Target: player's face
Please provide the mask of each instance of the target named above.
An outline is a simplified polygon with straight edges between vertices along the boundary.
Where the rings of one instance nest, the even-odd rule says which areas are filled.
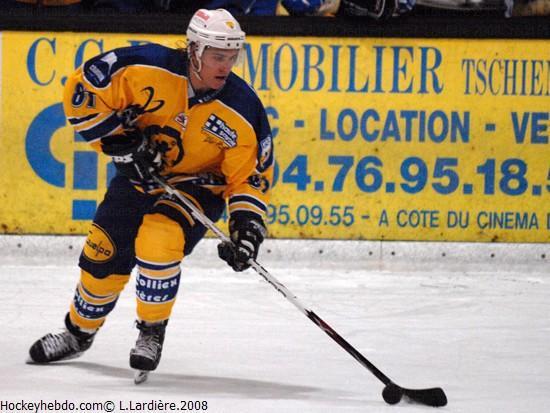
[[[232,50],[213,48],[206,48],[202,55],[202,65],[200,75],[205,87],[209,89],[219,89],[223,87],[231,71],[239,56],[239,50]]]

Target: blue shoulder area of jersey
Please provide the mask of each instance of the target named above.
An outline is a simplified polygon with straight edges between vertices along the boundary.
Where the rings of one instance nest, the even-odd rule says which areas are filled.
[[[187,61],[184,52],[157,44],[152,44],[119,48],[106,52],[91,59],[84,64],[83,71],[86,80],[95,87],[102,88],[106,87],[111,81],[111,76],[121,69],[130,66],[135,65],[155,67],[165,70],[180,76],[187,76]]]
[[[215,97],[225,104],[233,109],[246,119],[254,128],[256,128],[261,119],[260,120],[261,114],[265,112],[262,103],[254,90],[244,80],[234,73],[230,73],[225,85],[221,92]]]
[[[271,130],[265,109],[260,99],[252,87],[247,84],[244,80],[235,74],[231,73],[225,86],[217,97],[221,101],[233,109],[246,119],[254,129],[258,143],[258,159],[257,170],[261,172],[271,166],[274,160]]]

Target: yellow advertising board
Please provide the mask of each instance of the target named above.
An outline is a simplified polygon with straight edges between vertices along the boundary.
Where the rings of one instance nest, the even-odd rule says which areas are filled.
[[[275,181],[268,219],[270,235],[279,238],[367,239],[528,242],[550,242],[550,44],[543,40],[503,40],[250,37],[246,46],[243,62],[234,70],[255,88],[266,107],[272,126],[277,160]],[[80,33],[2,33],[2,77],[0,177],[0,233],[85,233],[114,171],[107,158],[96,154],[66,123],[61,106],[62,87],[67,76],[85,60],[105,50],[152,41],[175,47],[181,37],[171,36]]]

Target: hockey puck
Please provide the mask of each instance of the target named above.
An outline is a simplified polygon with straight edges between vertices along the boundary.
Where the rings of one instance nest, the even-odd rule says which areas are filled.
[[[385,402],[391,405],[398,404],[401,399],[403,395],[401,388],[393,383],[390,382],[388,385],[386,385],[382,393],[383,398]]]

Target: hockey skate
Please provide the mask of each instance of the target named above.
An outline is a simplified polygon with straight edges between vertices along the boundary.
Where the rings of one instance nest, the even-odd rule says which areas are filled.
[[[141,321],[136,324],[140,332],[134,348],[130,352],[130,366],[137,371],[134,378],[134,383],[139,384],[147,380],[148,373],[156,369],[160,361],[164,339],[167,321],[156,323],[148,323]]]
[[[83,332],[77,327],[72,324],[67,313],[65,320],[66,329],[59,333],[50,333],[37,340],[31,347],[29,351],[29,363],[37,363],[41,364],[64,360],[74,359],[82,355],[85,351],[89,349],[93,342],[95,334],[88,334]]]

